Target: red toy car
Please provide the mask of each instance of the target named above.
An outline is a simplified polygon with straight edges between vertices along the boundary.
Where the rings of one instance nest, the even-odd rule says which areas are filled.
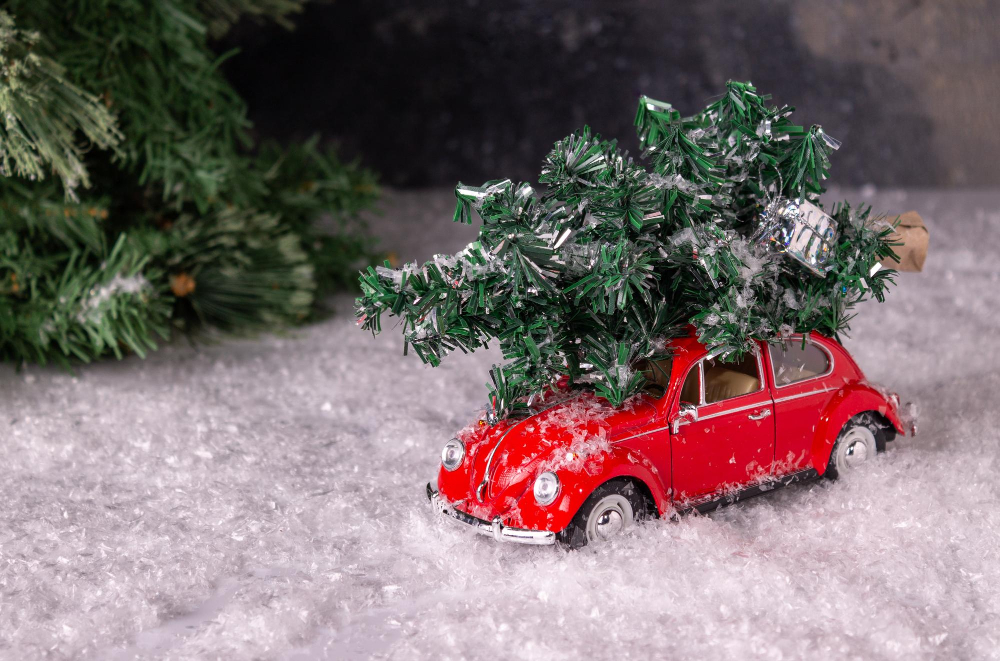
[[[825,475],[832,478],[869,460],[903,429],[898,396],[872,387],[847,351],[838,342],[814,334],[771,344],[759,342],[757,352],[736,363],[718,363],[693,336],[669,341],[670,358],[638,365],[649,381],[644,392],[617,409],[587,390],[556,388],[526,414],[489,427],[483,419],[461,431],[443,450],[437,491],[428,483],[427,494],[438,510],[499,540],[542,545],[560,542],[572,548],[612,537],[641,518],[691,510],[705,511],[792,483]]]

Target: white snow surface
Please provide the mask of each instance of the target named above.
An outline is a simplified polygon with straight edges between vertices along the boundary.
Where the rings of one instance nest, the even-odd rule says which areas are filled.
[[[74,376],[54,368],[0,369],[0,658],[7,659],[698,659],[1000,659],[1000,305],[1000,193],[879,191],[843,192],[843,198],[871,201],[878,211],[920,210],[931,230],[931,251],[923,274],[901,274],[885,305],[865,304],[846,343],[869,377],[920,406],[920,435],[898,439],[860,474],[790,488],[707,515],[648,523],[614,543],[577,552],[496,543],[447,524],[427,506],[423,485],[435,478],[442,444],[477,414],[497,351],[450,356],[439,369],[402,355],[402,338],[390,321],[376,339],[355,327],[350,296],[337,298],[332,319],[289,334],[196,347],[178,341],[144,360],[133,358],[81,368]],[[452,194],[436,192],[389,194],[385,216],[372,221],[401,259],[422,259],[466,245],[476,228],[451,224]]]

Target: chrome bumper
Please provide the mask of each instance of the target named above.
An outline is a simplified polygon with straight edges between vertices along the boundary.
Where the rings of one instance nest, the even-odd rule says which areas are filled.
[[[522,529],[504,526],[499,517],[494,518],[492,522],[482,520],[451,507],[443,500],[439,496],[438,492],[428,483],[426,489],[427,497],[435,511],[446,515],[452,519],[472,527],[477,533],[493,537],[497,541],[513,542],[530,545],[553,545],[557,538],[554,532]]]

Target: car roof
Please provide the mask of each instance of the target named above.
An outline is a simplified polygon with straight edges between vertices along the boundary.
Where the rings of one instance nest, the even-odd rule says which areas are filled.
[[[686,329],[687,334],[670,339],[668,345],[672,350],[674,357],[692,361],[696,360],[709,351],[698,339],[695,327],[689,324]],[[818,339],[828,349],[832,349],[831,344],[841,348],[838,342],[834,341],[827,337],[815,332],[811,332],[808,336],[813,339]],[[802,336],[798,332],[793,336]]]
[[[667,342],[667,346],[672,359],[676,364],[685,364],[695,361],[707,352],[707,348],[698,340],[693,326],[688,326],[686,335],[670,338]]]
[[[697,350],[705,350],[705,346],[700,342],[695,334],[693,327],[687,335],[677,337],[670,339],[670,345],[675,348],[688,351]]]

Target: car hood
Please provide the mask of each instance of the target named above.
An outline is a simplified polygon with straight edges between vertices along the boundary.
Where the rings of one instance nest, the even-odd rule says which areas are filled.
[[[633,398],[620,407],[612,407],[603,399],[588,391],[562,392],[551,394],[536,407],[536,412],[524,418],[504,421],[466,442],[467,450],[471,463],[468,506],[470,513],[483,516],[505,512],[523,495],[532,477],[545,470],[574,472],[600,470],[600,462],[615,440],[651,420],[655,413],[655,408],[647,397],[641,395]]]

